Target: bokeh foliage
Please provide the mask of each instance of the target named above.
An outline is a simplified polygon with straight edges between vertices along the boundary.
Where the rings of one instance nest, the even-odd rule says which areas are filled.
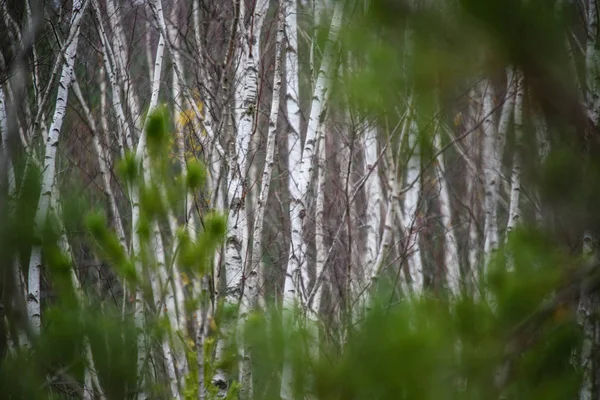
[[[453,299],[426,297],[418,299],[392,297],[385,290],[373,293],[371,309],[359,325],[343,327],[349,331],[342,344],[327,337],[319,322],[284,326],[276,304],[252,315],[243,331],[252,350],[254,398],[277,399],[279,394],[280,372],[285,357],[291,357],[295,378],[294,389],[299,399],[309,393],[323,399],[574,399],[581,379],[577,357],[582,337],[571,306],[557,303],[548,317],[535,318],[540,309],[560,291],[570,272],[580,266],[580,259],[567,251],[549,232],[523,228],[513,232],[506,245],[498,251],[478,286],[484,294]],[[136,392],[136,328],[131,314],[121,312],[121,299],[109,301],[87,286],[80,295],[69,277],[76,261],[60,249],[60,220],[70,229],[85,229],[85,242],[97,257],[130,287],[149,285],[134,269],[135,261],[122,249],[103,210],[86,210],[82,202],[63,191],[61,203],[79,205],[65,208],[63,215],[52,215],[41,232],[35,232],[33,222],[39,189],[39,171],[18,166],[16,170],[23,183],[16,198],[2,198],[0,209],[0,247],[2,310],[0,385],[3,399],[54,399],[79,397],[85,365],[84,342],[90,343],[101,382],[109,399],[132,398]],[[342,32],[341,43],[351,50],[353,71],[346,82],[351,101],[367,114],[386,117],[391,103],[405,108],[407,94],[414,90],[416,105],[424,121],[434,113],[437,91],[446,99],[469,88],[465,78],[483,73],[499,74],[508,64],[523,68],[544,110],[577,125],[577,109],[561,107],[560,101],[568,102],[575,85],[566,70],[566,51],[562,34],[569,12],[555,9],[542,0],[471,0],[435,2],[412,8],[402,1],[372,0],[369,13],[355,12]],[[150,181],[143,180],[143,164],[131,153],[116,168],[125,187],[139,186],[145,268],[158,268],[148,244],[152,220],[166,225],[169,209],[180,215],[186,190],[201,191],[207,176],[201,164],[190,161],[186,177],[177,173],[173,158],[168,156],[167,117],[164,110],[150,116],[148,127]],[[591,209],[591,199],[596,199],[596,163],[584,161],[557,121],[552,141],[566,145],[553,151],[537,175],[544,198],[562,218],[569,219],[576,210],[578,223],[596,215]],[[26,327],[16,285],[15,263],[26,267],[30,246],[42,242],[48,294],[43,314],[43,332],[25,348],[8,350],[7,337]],[[213,253],[222,242],[226,225],[223,217],[208,212],[202,216],[204,229],[193,241],[185,231],[176,232],[180,242],[177,259],[188,279],[199,279],[210,271]],[[231,358],[217,366],[211,356],[216,337],[206,341],[206,383],[217,367],[236,372],[235,338],[229,338]],[[145,330],[150,343],[157,344],[165,328],[155,319]],[[166,398],[160,372],[156,382],[149,382],[154,398]],[[224,319],[236,319],[235,309],[225,307],[213,333],[217,336]],[[186,391],[190,398],[198,395],[197,381],[192,369]],[[533,318],[536,324],[527,330],[518,329]],[[187,302],[191,310],[198,306],[198,298]],[[188,357],[194,366],[196,353],[190,351]],[[231,385],[230,396],[235,397],[236,385]],[[294,310],[303,321],[303,310]],[[218,391],[209,387],[211,397]]]

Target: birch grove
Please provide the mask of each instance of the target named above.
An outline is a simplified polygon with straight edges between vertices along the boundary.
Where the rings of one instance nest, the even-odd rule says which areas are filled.
[[[558,357],[568,364],[572,398],[594,399],[600,391],[597,351],[600,345],[596,267],[599,228],[596,208],[599,184],[600,56],[598,52],[598,8],[595,0],[557,1],[554,7],[543,7],[540,0],[506,2],[425,2],[254,0],[136,0],[0,1],[0,256],[5,267],[0,275],[0,361],[0,385],[15,380],[5,371],[27,369],[20,378],[36,380],[9,393],[9,398],[161,399],[439,398],[433,384],[410,384],[424,368],[432,382],[447,376],[443,387],[456,398],[513,398],[511,390],[536,399],[531,369],[548,367],[553,361],[526,364],[525,355],[547,337],[546,324],[573,324],[579,341]],[[404,370],[379,370],[396,351],[414,364]],[[496,339],[485,366],[472,360]],[[557,379],[539,373],[547,393],[562,393],[544,380]],[[430,340],[435,356],[418,347],[421,340]],[[361,391],[371,373],[378,376],[369,390]],[[390,390],[386,373],[401,382]],[[476,344],[477,334],[494,339]]]

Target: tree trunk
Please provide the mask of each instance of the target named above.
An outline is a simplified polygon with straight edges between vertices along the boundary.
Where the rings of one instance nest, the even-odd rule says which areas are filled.
[[[82,0],[75,0],[71,22],[70,32],[75,32],[72,40],[65,51],[65,62],[62,69],[54,114],[44,152],[41,191],[35,218],[37,232],[41,231],[48,217],[53,189],[55,182],[56,156],[59,138],[66,111],[69,89],[73,78],[75,61],[79,36],[79,29],[81,21],[81,16],[85,10],[86,2],[82,4]],[[41,328],[40,289],[42,250],[41,245],[35,245],[32,250],[29,263],[27,304],[28,314],[34,333],[39,333]]]

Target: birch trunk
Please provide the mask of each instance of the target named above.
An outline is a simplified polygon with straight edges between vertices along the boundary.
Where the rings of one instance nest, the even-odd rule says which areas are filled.
[[[136,184],[131,191],[132,215],[132,251],[134,256],[136,273],[140,276],[143,276],[143,266],[141,262],[142,245],[139,231],[140,215],[139,188]],[[157,105],[160,86],[160,81],[164,51],[164,36],[161,34],[156,51],[154,73],[148,115],[149,117]],[[143,334],[139,334],[138,339],[138,379],[141,383],[138,398],[145,399],[147,395],[144,390],[144,369],[147,357]],[[147,179],[147,175],[150,170],[145,153],[146,151],[146,130],[144,125],[136,150],[136,158],[141,165],[145,175],[143,179]],[[136,291],[136,296],[135,319],[137,328],[143,327],[144,311],[145,307],[144,304],[145,300],[141,289],[137,286]],[[162,239],[159,240],[156,236],[156,230],[154,225],[155,237],[155,244],[162,246]],[[164,249],[158,255],[160,260],[164,256]]]
[[[517,89],[514,112],[515,136],[516,144],[514,152],[511,179],[510,204],[509,209],[509,217],[507,225],[507,237],[519,222],[521,213],[520,205],[521,179],[521,171],[520,150],[523,125],[523,109],[524,91],[525,91],[522,74],[517,71]]]
[[[284,37],[284,25],[285,5],[283,1],[278,1],[277,30],[275,49],[275,58],[273,90],[269,120],[266,148],[266,155],[261,186],[255,210],[252,252],[252,265],[246,265],[246,281],[241,302],[239,319],[241,323],[239,327],[243,329],[248,315],[258,303],[263,282],[261,278],[264,272],[265,267],[262,263],[262,234],[264,230],[264,220],[273,170],[275,163],[275,158],[277,126],[280,103],[280,95],[282,83],[284,53],[281,48]],[[240,355],[240,377],[242,398],[252,398],[253,391],[251,371],[251,354],[250,349],[246,347],[243,336],[241,336],[238,343]]]
[[[225,276],[226,282],[223,294],[227,305],[237,305],[241,301],[240,316],[249,313],[250,306],[242,297],[244,290],[244,278],[250,279],[247,286],[251,292],[258,290],[257,283],[258,276],[253,274],[249,269],[247,277],[244,270],[248,256],[248,244],[250,240],[250,229],[248,224],[246,208],[248,187],[246,178],[247,162],[249,155],[250,142],[257,113],[258,75],[256,58],[260,59],[259,54],[253,54],[253,48],[250,37],[246,37],[241,48],[241,57],[243,62],[239,69],[244,71],[243,76],[241,71],[236,74],[236,80],[244,82],[243,86],[236,86],[234,96],[236,105],[238,109],[237,119],[239,123],[233,139],[229,144],[229,156],[227,181],[229,206],[227,224],[227,235],[225,247]],[[261,1],[255,7],[253,17],[260,24],[269,2]],[[246,33],[243,17],[238,19],[239,15],[234,16],[232,35],[235,34],[236,24],[240,24],[239,29],[242,33]],[[228,376],[220,369],[213,379],[213,382],[223,382],[228,389]],[[217,343],[216,358],[220,360],[223,356],[225,341],[221,338]],[[234,327],[225,325],[226,336],[233,335]],[[235,7],[246,11],[245,2],[237,1]],[[242,371],[245,375],[242,379],[250,380],[248,370]],[[226,62],[232,51],[230,47]],[[232,47],[236,36],[232,36]],[[260,25],[255,31],[260,33]],[[222,81],[222,85],[226,90],[226,85]]]
[[[307,246],[302,237],[303,225],[306,214],[306,200],[313,171],[312,164],[317,136],[317,130],[324,111],[324,106],[327,101],[328,92],[328,76],[331,71],[334,48],[341,22],[343,10],[343,2],[337,2],[330,28],[329,35],[315,87],[305,142],[298,169],[290,172],[290,179],[296,182],[298,190],[290,194],[290,216],[292,233],[284,287],[284,307],[292,308],[295,303],[304,304],[306,300],[306,292],[309,279],[307,269],[305,265]]]
[[[129,50],[126,45],[127,41],[123,29],[121,21],[121,13],[116,9],[114,0],[106,0],[106,7],[108,16],[109,24],[114,36],[114,44],[116,45],[115,66],[121,79],[126,99],[134,126],[138,125],[135,121],[141,121],[141,116],[138,97],[135,88],[132,84],[127,66],[129,65]]]
[[[326,158],[327,154],[326,147],[326,141],[322,125],[318,131],[318,142],[317,169],[318,167],[316,194],[316,211],[315,226],[316,256],[316,277],[323,275],[328,253],[325,241],[325,210],[326,172]],[[320,313],[322,296],[322,290],[320,287],[315,294],[313,301],[312,308],[308,313],[311,313],[312,319],[316,319]],[[325,285],[321,284],[321,287]]]
[[[487,81],[484,87],[484,101],[483,112],[484,118],[482,126],[483,132],[483,140],[482,161],[484,173],[484,213],[485,217],[484,234],[484,263],[488,263],[490,254],[497,247],[498,237],[497,219],[496,202],[498,190],[498,177],[495,168],[496,166],[494,162],[497,133],[494,126],[493,117],[493,92],[490,81]]]
[[[185,350],[176,344],[181,336],[186,330],[185,297],[181,280],[181,273],[177,261],[172,261],[173,269],[170,277],[165,274],[161,275],[161,283],[168,301],[166,308],[167,317],[171,326],[170,338],[173,348],[173,369],[179,378],[182,382],[188,371]],[[182,118],[178,118],[176,123],[175,132],[177,147],[177,158],[181,171],[181,175],[185,182],[187,174],[186,152],[183,123],[188,123],[188,120],[182,122]],[[194,201],[192,193],[187,189],[183,206],[184,214],[184,225],[191,239],[195,234],[195,224],[190,212]],[[172,254],[179,250],[179,241],[176,235],[177,229],[177,221],[170,211],[169,222],[171,235],[173,235]],[[184,101],[181,97],[180,80],[174,72],[172,89],[175,105],[181,106]],[[170,35],[175,47],[179,47],[180,41],[175,25],[170,25]],[[182,67],[181,56],[175,55],[173,62]],[[179,395],[180,388],[172,386],[172,393]],[[173,7],[172,19],[175,18],[177,7]],[[165,355],[171,369],[171,364],[165,350]]]
[[[252,29],[248,29],[247,40],[249,51],[249,55],[253,57],[254,69],[245,77],[256,81],[256,85],[257,95],[259,90],[258,79],[258,65],[261,61],[262,54],[261,49],[261,34],[263,25],[269,6],[269,0],[257,0],[254,6],[254,13],[252,19]],[[247,200],[248,209],[250,216],[256,211],[256,202],[258,194],[260,177],[260,173],[256,159],[256,153],[260,146],[260,136],[258,133],[258,121],[254,117],[251,131],[249,153],[246,157],[253,161],[248,164],[248,178],[249,184]],[[245,264],[252,262],[253,253],[249,251],[248,258]],[[258,112],[259,105],[257,100],[256,106]],[[259,86],[264,87],[263,82]],[[254,222],[251,217],[250,222]],[[256,74],[256,77],[251,75]],[[250,228],[254,231],[253,227]]]
[[[317,257],[315,269],[315,276],[318,278],[326,275],[325,270],[329,251],[327,250],[325,242],[325,216],[324,212],[326,183],[326,147],[327,143],[325,137],[324,124],[320,122],[317,128],[316,146],[318,151],[317,156],[317,169],[316,218],[316,243]],[[318,317],[321,307],[322,297],[324,284],[317,285],[316,280],[310,293],[314,292],[311,303],[306,299],[306,305],[309,319],[315,326],[318,322]],[[342,226],[339,226],[337,236],[341,230]],[[335,246],[336,239],[331,246]]]
[[[440,151],[441,147],[441,133],[439,127],[435,133],[434,144],[434,152],[438,154],[436,162],[436,177],[439,194],[440,211],[442,223],[444,227],[445,248],[444,249],[444,261],[446,269],[446,281],[450,292],[454,297],[460,294],[462,279],[460,269],[460,263],[457,239],[452,222],[452,214],[450,200],[450,193],[447,180],[445,177],[445,167],[443,153]]]
[[[421,164],[420,160],[419,133],[416,120],[416,116],[412,111],[407,118],[410,118],[408,136],[408,144],[410,155],[408,162],[407,169],[406,181],[410,186],[406,189],[406,193],[404,203],[404,219],[407,224],[407,244],[409,276],[411,281],[409,286],[414,293],[419,294],[423,291],[424,277],[424,273],[419,241],[420,235],[419,200],[421,188],[420,179]],[[413,107],[412,101],[409,101],[409,107]]]
[[[92,0],[94,13],[98,24],[99,34],[103,50],[103,58],[105,71],[108,76],[111,88],[113,105],[119,126],[119,132],[123,132],[126,145],[129,150],[133,150],[134,147],[131,126],[126,117],[123,105],[121,101],[122,94],[121,91],[121,86],[118,81],[115,69],[113,68],[115,58],[110,47],[110,43],[105,31],[102,18],[97,0]],[[123,149],[122,138],[120,138],[119,148]],[[124,155],[124,149],[120,152]]]
[[[466,179],[466,204],[468,204],[470,209],[467,216],[468,220],[468,244],[467,257],[469,268],[469,289],[476,293],[479,286],[479,269],[480,265],[479,258],[479,253],[480,247],[478,223],[477,219],[479,198],[479,175],[474,165],[468,172]],[[480,111],[482,110],[479,99],[475,94],[476,90],[471,90],[469,97],[469,113],[467,117],[466,132],[471,132],[475,127],[475,122],[481,119]],[[469,138],[471,158],[479,157],[481,154],[481,143],[475,133],[471,133]]]
[[[393,236],[394,229],[393,225],[395,220],[399,219],[401,223],[400,230],[405,231],[405,224],[398,206],[400,202],[399,195],[398,167],[395,161],[392,149],[388,146],[385,150],[386,164],[386,177],[388,189],[387,196],[387,208],[384,223],[384,228],[375,263],[375,266],[372,272],[371,281],[375,282],[378,277],[384,269],[384,261],[389,254]],[[409,124],[408,113],[402,125],[400,137],[398,143],[402,143],[407,133]]]
[[[515,99],[515,80],[513,69],[509,68],[507,72],[507,93],[505,97],[497,130],[493,122],[494,105],[492,83],[488,80],[484,100],[484,107],[483,111],[484,117],[483,127],[484,137],[483,148],[484,190],[484,211],[485,217],[484,238],[484,261],[487,266],[491,256],[498,246],[498,231],[497,208],[500,195],[500,186],[502,179],[502,160],[507,131],[513,115]]]
[[[285,32],[287,40],[285,72],[286,74],[286,108],[290,129],[288,133],[288,145],[290,170],[297,171],[300,165],[301,151],[301,139],[300,135],[301,129],[301,111],[299,105],[299,92],[298,39],[297,12],[297,0],[285,0],[286,4],[285,27]],[[293,190],[297,192],[297,185],[291,180],[289,180],[290,192]]]
[[[80,0],[75,0],[73,7],[73,12],[70,31],[74,33],[73,39],[67,47],[65,54],[66,59],[62,68],[55,109],[53,118],[45,148],[45,152],[40,196],[35,217],[37,231],[39,232],[45,223],[49,211],[53,189],[55,181],[56,155],[60,133],[66,112],[68,93],[73,77],[75,60],[77,49],[81,19],[85,4]],[[39,333],[41,328],[40,291],[41,265],[42,247],[38,245],[33,247],[29,263],[27,305],[28,315],[34,333]]]
[[[366,123],[365,132],[363,141],[365,157],[365,174],[371,173],[366,182],[365,187],[367,205],[365,229],[366,229],[366,247],[362,263],[364,267],[363,271],[363,285],[367,282],[370,277],[374,275],[375,271],[380,239],[379,234],[382,221],[381,214],[381,203],[383,199],[383,192],[379,176],[377,141],[377,129],[370,124]]]
[[[338,1],[333,15],[327,42],[318,74],[313,97],[305,141],[300,160],[299,169],[290,172],[289,178],[298,186],[290,194],[290,201],[291,239],[283,293],[284,321],[291,324],[291,316],[290,311],[296,306],[308,306],[308,286],[309,280],[306,259],[307,246],[302,236],[304,220],[306,216],[306,202],[313,171],[313,158],[318,138],[318,132],[324,116],[324,108],[328,96],[329,76],[333,63],[334,49],[341,23],[344,3]],[[293,397],[292,386],[293,373],[288,354],[286,355],[283,368],[280,395],[284,400],[289,400]],[[313,304],[319,303],[322,285],[320,285]],[[289,147],[292,138],[288,138]],[[293,158],[290,162],[296,162]],[[295,157],[298,152],[294,152]]]
[[[289,123],[287,142],[288,146],[288,188],[290,200],[290,217],[294,216],[292,204],[298,204],[294,200],[302,198],[297,174],[300,170],[302,155],[301,130],[301,111],[299,107],[299,80],[298,49],[297,4],[296,0],[286,0],[286,7],[285,30],[287,40],[286,63],[286,112]],[[300,251],[305,246],[300,223],[296,222],[291,225],[291,244]],[[287,273],[294,273],[297,268],[298,258],[288,260]],[[286,279],[288,290],[293,290],[293,282]],[[290,297],[288,293],[288,303],[290,303]]]

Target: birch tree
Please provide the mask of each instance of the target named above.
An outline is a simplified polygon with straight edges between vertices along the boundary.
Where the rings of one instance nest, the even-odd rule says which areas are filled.
[[[290,213],[292,236],[290,247],[284,287],[284,306],[290,308],[296,303],[301,305],[305,302],[308,283],[308,274],[306,268],[306,244],[302,238],[303,222],[306,215],[306,200],[313,171],[312,162],[315,151],[317,132],[327,98],[328,92],[328,80],[334,55],[334,46],[341,23],[343,10],[343,2],[338,2],[332,18],[328,39],[319,71],[312,102],[307,131],[300,161],[300,167],[295,176],[289,178],[295,181],[299,189],[300,197],[294,197],[294,191],[290,195]]]
[[[416,120],[416,116],[412,110],[408,117],[410,120],[407,141],[410,154],[407,167],[406,183],[411,186],[406,188],[406,194],[404,202],[404,219],[408,225],[406,234],[407,238],[408,266],[408,272],[410,279],[409,288],[419,295],[423,289],[425,271],[423,269],[422,259],[419,240],[419,231],[420,227],[419,218],[419,201],[421,188],[420,179],[420,166],[419,133]],[[409,101],[409,107],[413,108],[412,101]]]
[[[435,173],[439,194],[440,214],[445,236],[444,261],[446,272],[446,280],[450,293],[455,296],[460,293],[463,280],[461,275],[458,243],[452,220],[452,209],[450,199],[450,192],[448,186],[448,182],[445,176],[446,169],[444,163],[443,153],[441,150],[441,132],[438,126],[434,134],[434,152],[438,154],[435,168]]]
[[[283,75],[283,59],[286,53],[282,48],[284,37],[284,18],[286,10],[284,1],[279,1],[277,5],[277,32],[275,46],[275,58],[273,90],[268,127],[265,164],[263,170],[260,190],[255,209],[254,228],[252,250],[252,264],[246,266],[246,279],[240,309],[241,328],[247,320],[248,314],[258,305],[260,293],[263,283],[262,276],[264,276],[265,267],[263,261],[263,245],[262,236],[264,229],[266,206],[268,198],[275,161],[275,149],[277,134],[277,127],[280,104],[280,97]],[[244,348],[244,341],[242,337],[239,341],[241,363],[240,368],[240,381],[242,385],[242,394],[243,398],[249,398],[253,392],[251,373],[251,355],[248,348]]]
[[[53,189],[55,183],[56,155],[59,138],[66,112],[69,88],[71,86],[79,36],[79,30],[82,16],[88,3],[87,1],[83,2],[78,0],[74,3],[73,7],[70,32],[73,32],[73,39],[68,45],[65,52],[65,61],[62,68],[55,109],[45,148],[41,192],[35,217],[37,230],[41,230],[49,213]],[[28,314],[35,333],[39,333],[41,328],[40,290],[41,266],[42,249],[40,245],[33,247],[31,254],[28,271],[28,292],[27,296]]]
[[[511,232],[518,223],[521,215],[520,199],[521,185],[521,170],[520,151],[523,132],[523,104],[525,93],[523,78],[521,73],[517,71],[517,76],[516,80],[517,90],[514,106],[514,117],[515,133],[516,149],[514,152],[511,179],[510,201],[509,216],[507,224],[507,236]]]

